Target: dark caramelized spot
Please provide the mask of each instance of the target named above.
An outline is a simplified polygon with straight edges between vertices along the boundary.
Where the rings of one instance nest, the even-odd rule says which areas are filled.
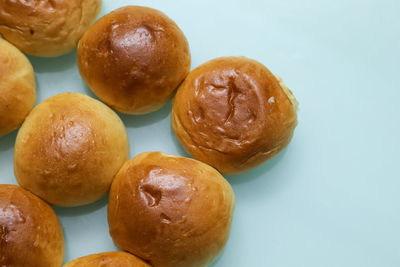
[[[139,189],[141,197],[144,199],[147,205],[147,206],[152,207],[158,206],[162,197],[162,193],[160,189],[150,184],[146,184],[141,186],[140,185]]]
[[[192,136],[193,141],[206,149],[210,149],[222,153],[230,153],[230,151],[243,146],[251,140],[256,139],[259,134],[263,123],[264,111],[261,104],[263,100],[258,88],[254,81],[247,74],[235,69],[228,69],[217,73],[211,72],[197,78],[194,82],[194,95],[190,100],[190,108],[189,114],[192,124],[193,132],[200,133]]]
[[[3,250],[7,244],[7,236],[9,232],[7,227],[2,225],[0,227],[0,249]]]
[[[161,222],[161,223],[168,224],[172,223],[171,222],[171,219],[167,214],[163,213],[160,214]]]

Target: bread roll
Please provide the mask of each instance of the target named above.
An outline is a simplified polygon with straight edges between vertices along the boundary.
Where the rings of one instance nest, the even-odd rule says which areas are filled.
[[[28,59],[16,48],[6,41],[0,38],[0,137],[14,130],[19,127],[34,105],[36,98],[36,87],[34,73],[32,66]]]
[[[104,16],[89,29],[79,43],[78,48],[78,65],[82,77],[91,90],[103,101],[118,111],[130,114],[142,114],[154,111],[162,107],[170,98],[173,92],[189,72],[190,64],[190,54],[187,40],[182,32],[174,22],[160,11],[146,7],[128,6],[116,10]]]
[[[61,227],[56,215],[50,206],[42,200],[18,186],[1,184],[0,187],[0,266],[13,267],[35,266],[46,267],[58,267],[62,265],[64,254],[64,241]]]
[[[14,155],[14,168],[16,177],[19,184],[53,205],[62,206],[77,206],[87,204],[96,201],[107,193],[114,177],[122,165],[129,158],[129,146],[127,133],[124,125],[115,112],[100,102],[82,94],[74,93],[64,93],[49,98],[34,108],[23,124],[17,136]]]
[[[97,267],[101,266],[104,267],[151,267],[149,265],[138,258],[128,253],[124,252],[106,252],[104,253],[94,254],[92,255],[81,257],[70,262],[64,265],[64,267]]]
[[[195,267],[206,266],[216,259],[228,240],[235,199],[231,186],[215,169],[203,163],[192,159],[168,155],[158,152],[148,152],[139,155],[125,163],[117,175],[111,187],[108,210],[108,220],[112,239],[118,247],[142,258],[149,262],[153,267]]]
[[[254,60],[243,57],[222,57],[210,61],[200,66],[191,72],[179,88],[173,102],[173,107],[171,116],[172,128],[185,150],[195,158],[216,168],[222,173],[228,174],[244,172],[257,166],[273,157],[286,147],[290,141],[297,123],[296,108],[297,102],[291,91],[263,65]]]
[[[0,33],[9,41],[25,53],[36,56],[47,57],[52,57],[59,56],[73,50],[76,46],[78,41],[96,17],[101,9],[101,0],[66,0],[26,1],[2,0],[0,3]]]

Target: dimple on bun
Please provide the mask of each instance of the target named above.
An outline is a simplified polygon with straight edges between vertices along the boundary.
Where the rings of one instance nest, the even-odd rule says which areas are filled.
[[[14,167],[15,175],[19,184],[53,205],[62,206],[77,206],[91,203],[103,197],[108,191],[114,177],[122,165],[129,158],[129,143],[125,126],[116,113],[104,104],[85,95],[77,93],[64,93],[49,98],[35,107],[26,119],[17,135],[14,154]]]
[[[81,257],[70,262],[64,265],[63,267],[97,267],[101,266],[108,267],[149,267],[151,266],[140,259],[128,253],[124,252],[105,252]]]
[[[222,173],[228,174],[241,173],[256,167],[276,155],[286,147],[290,141],[297,123],[297,117],[296,112],[297,102],[291,91],[284,85],[281,79],[276,77],[262,64],[254,60],[243,57],[222,57],[207,62],[193,70],[180,86],[174,99],[171,120],[173,131],[187,152],[195,158],[216,168]]]
[[[101,0],[73,0],[39,1],[25,1],[3,0],[0,3],[0,33],[6,39],[17,47],[23,52],[31,55],[45,57],[52,57],[59,56],[73,50],[84,33],[97,16],[101,8]]]
[[[61,226],[55,213],[49,205],[39,198],[18,186],[1,184],[0,187],[0,266],[15,267],[28,266],[57,267],[61,266],[64,256],[64,240]]]
[[[140,154],[124,164],[113,182],[110,193],[108,211],[108,220],[112,239],[118,247],[135,255],[149,262],[153,267],[181,267],[188,266],[197,267],[209,265],[217,258],[228,240],[235,201],[234,193],[229,183],[213,168],[196,160],[164,154],[160,152],[149,152]]]
[[[0,37],[0,137],[18,128],[22,123],[29,112],[33,108],[36,98],[36,86],[34,72],[31,64],[24,54],[11,44]]]
[[[97,21],[85,34],[80,41],[78,47],[78,64],[81,76],[91,90],[103,101],[118,111],[129,114],[142,114],[154,111],[162,107],[170,98],[175,90],[189,72],[190,66],[190,55],[188,43],[183,33],[174,21],[161,12],[152,8],[136,6],[126,6],[118,9],[106,15]]]

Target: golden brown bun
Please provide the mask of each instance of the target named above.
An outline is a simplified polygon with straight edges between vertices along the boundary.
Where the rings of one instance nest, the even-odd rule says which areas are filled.
[[[85,95],[76,93],[64,93],[49,98],[34,108],[23,124],[17,136],[14,155],[14,169],[17,180],[20,185],[54,205],[63,206],[77,206],[87,204],[96,201],[107,193],[114,176],[129,156],[129,144],[125,126],[115,112],[102,103]]]
[[[131,114],[140,114],[152,112],[160,108],[170,99],[171,95],[188,73],[190,68],[190,55],[188,43],[183,33],[173,21],[160,11],[146,7],[128,6],[116,10],[104,16],[89,29],[79,43],[78,48],[78,64],[81,75],[85,82],[98,97],[113,108],[121,112]]]
[[[179,88],[173,102],[173,108],[171,116],[172,128],[185,149],[190,154],[195,158],[216,168],[221,172],[227,174],[244,172],[257,166],[279,153],[290,141],[297,123],[296,108],[297,103],[290,90],[281,86],[277,78],[263,65],[254,60],[243,57],[222,57],[210,61],[200,66],[191,72]]]
[[[5,38],[25,53],[36,56],[49,57],[59,56],[73,50],[76,46],[78,41],[93,21],[97,16],[101,8],[101,0],[66,0],[26,1],[2,0],[0,3],[0,32]]]
[[[36,99],[36,87],[34,73],[32,66],[28,59],[15,47],[6,41],[0,38],[0,137],[14,130],[20,126],[25,118],[33,107]]]
[[[125,163],[117,175],[111,187],[108,210],[108,219],[111,237],[118,247],[142,258],[151,263],[155,267],[199,267],[206,266],[215,260],[227,242],[229,234],[235,199],[233,191],[228,182],[213,168],[196,160],[164,154],[160,152],[148,152],[139,155]]]
[[[101,253],[82,257],[74,260],[64,265],[64,267],[97,267],[101,266],[102,267],[149,267],[151,266],[140,259],[128,253],[124,252],[107,252]]]
[[[55,213],[49,205],[39,198],[18,186],[0,184],[0,266],[13,267],[37,266],[44,267],[60,267],[63,261],[64,253],[64,240],[61,226]]]

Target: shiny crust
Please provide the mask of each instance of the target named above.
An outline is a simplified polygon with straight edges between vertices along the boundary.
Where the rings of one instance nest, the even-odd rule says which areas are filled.
[[[20,185],[54,205],[63,206],[77,206],[87,204],[96,201],[107,193],[114,176],[122,165],[129,158],[129,146],[127,133],[124,125],[115,112],[100,102],[82,94],[74,93],[64,93],[52,97],[44,101],[34,108],[23,124],[17,136],[14,155],[14,169],[17,180]]]
[[[216,168],[221,172],[227,174],[244,172],[257,166],[279,153],[290,141],[297,123],[296,108],[297,102],[289,89],[282,88],[276,77],[264,66],[256,61],[242,57],[222,57],[210,61],[200,66],[191,72],[179,88],[173,102],[171,121],[173,130],[185,149],[190,154],[195,158]]]
[[[150,262],[153,267],[179,267],[188,266],[195,267],[206,266],[215,260],[225,245],[228,239],[235,200],[234,194],[230,185],[215,169],[203,163],[192,159],[168,155],[158,152],[148,152],[139,155],[125,163],[117,175],[111,187],[108,210],[108,219],[111,237],[117,246]]]
[[[160,108],[170,99],[171,95],[188,73],[190,68],[190,55],[188,43],[183,33],[173,21],[160,11],[146,7],[128,6],[116,10],[104,16],[91,27],[80,41],[78,47],[78,65],[82,78],[95,94],[106,103],[120,112],[131,114],[139,114],[148,113]]]
[[[79,40],[90,25],[97,16],[101,8],[101,0],[58,0],[36,1],[26,1],[0,0],[0,32],[8,41],[12,43],[25,53],[32,55],[46,57],[53,57],[61,55],[71,51],[75,48]]]
[[[64,265],[63,267],[100,267],[98,266],[105,267],[149,267],[151,266],[144,262],[140,259],[128,253],[124,252],[107,252],[103,253],[95,254],[78,258]]]
[[[54,267],[58,267],[62,265],[64,254],[64,240],[61,226],[56,215],[50,206],[42,200],[18,186],[0,184],[0,266],[14,267],[29,266]]]
[[[36,86],[33,68],[28,59],[15,47],[6,41],[0,38],[0,137],[18,128],[22,123],[29,112],[33,108],[36,98]]]

